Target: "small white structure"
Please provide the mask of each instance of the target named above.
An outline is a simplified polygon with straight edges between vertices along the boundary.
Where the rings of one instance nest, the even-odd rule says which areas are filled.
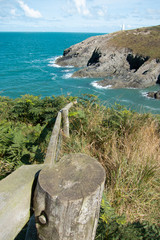
[[[124,31],[125,29],[125,24],[122,24],[122,26],[121,30]]]

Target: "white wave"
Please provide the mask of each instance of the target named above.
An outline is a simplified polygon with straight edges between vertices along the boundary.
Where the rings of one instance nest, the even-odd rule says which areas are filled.
[[[122,102],[133,104],[133,101],[125,99],[120,99],[121,103]]]
[[[138,88],[132,87],[126,87],[126,89],[136,89]]]
[[[68,66],[64,66],[67,68],[74,68],[74,66],[70,65]]]
[[[40,59],[35,59],[31,61],[31,63],[35,63],[43,61]]]
[[[66,79],[71,78],[71,77],[73,73],[68,73],[63,75],[63,79]]]
[[[62,72],[70,72],[72,70],[69,69],[65,69],[67,70],[62,70]]]
[[[63,66],[63,68],[67,68],[72,69],[75,67],[71,65],[65,65],[67,66]],[[64,71],[65,71],[65,70],[64,69]]]
[[[91,89],[86,87],[81,86],[77,86],[76,88],[81,89]]]
[[[148,97],[148,92],[141,92],[142,96],[147,97]]]
[[[160,109],[160,108],[156,108],[148,106],[143,106],[146,108],[153,111],[154,110],[155,111],[159,111]]]
[[[98,84],[99,83],[95,81],[91,83],[92,86],[97,88],[100,89],[109,89],[113,86],[112,85],[102,86]]]
[[[57,68],[61,68],[61,66],[59,66],[59,65],[55,63],[58,58],[62,56],[55,56],[55,57],[48,59],[49,63],[48,66]]]
[[[51,74],[52,76],[52,80],[55,80],[57,76],[58,75],[53,73]]]
[[[148,92],[141,92],[142,96],[147,98],[150,99],[154,100],[154,98],[149,96],[148,97]]]

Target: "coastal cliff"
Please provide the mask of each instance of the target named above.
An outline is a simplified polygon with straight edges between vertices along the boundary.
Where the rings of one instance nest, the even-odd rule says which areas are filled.
[[[78,77],[101,78],[97,83],[101,86],[105,86],[110,85],[114,88],[127,88],[125,87],[143,88],[151,86],[160,83],[160,26],[153,27],[143,28],[133,30],[116,32],[114,33],[92,37],[85,40],[64,50],[63,56],[57,59],[56,63],[61,66],[66,66],[71,65],[78,68],[80,69],[74,73],[71,77]]]

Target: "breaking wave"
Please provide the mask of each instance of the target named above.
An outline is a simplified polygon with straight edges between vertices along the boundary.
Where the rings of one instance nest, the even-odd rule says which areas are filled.
[[[103,86],[99,85],[97,81],[95,81],[91,83],[92,86],[99,89],[108,89],[112,88],[112,85]]]

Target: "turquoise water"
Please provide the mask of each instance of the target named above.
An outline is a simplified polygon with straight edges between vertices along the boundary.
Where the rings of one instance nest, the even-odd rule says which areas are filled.
[[[42,97],[55,95],[56,96],[63,94],[66,95],[79,96],[84,93],[86,93],[98,95],[99,99],[109,106],[116,102],[126,106],[137,111],[145,112],[160,113],[160,101],[147,98],[146,96],[146,92],[152,90],[159,90],[160,86],[155,86],[148,89],[108,89],[98,88],[93,84],[96,79],[81,78],[71,78],[71,76],[76,69],[72,66],[66,67],[60,67],[55,64],[56,58],[62,55],[64,49],[89,37],[98,34],[86,33],[14,33],[5,32],[7,33],[0,32],[0,92],[1,96],[8,96],[12,98],[15,98],[25,94],[41,95]]]

